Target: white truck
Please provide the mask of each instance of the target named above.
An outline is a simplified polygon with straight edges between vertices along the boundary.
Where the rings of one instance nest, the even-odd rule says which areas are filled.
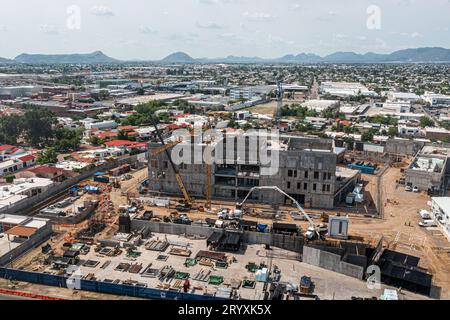
[[[434,220],[430,219],[427,219],[420,221],[419,224],[420,227],[433,227],[437,226]]]

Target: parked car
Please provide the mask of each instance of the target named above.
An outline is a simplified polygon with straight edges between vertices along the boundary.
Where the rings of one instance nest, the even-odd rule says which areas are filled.
[[[421,210],[419,213],[422,219],[425,220],[430,220],[431,218],[431,217],[430,213],[426,210]]]
[[[405,191],[409,192],[413,191],[412,190],[411,186],[407,186],[409,185],[405,186]]]
[[[424,227],[435,227],[436,225],[435,221],[430,219],[425,219],[427,220],[421,220],[423,221],[419,222],[419,226]]]
[[[415,185],[412,191],[418,193],[420,191],[418,187],[416,186]]]

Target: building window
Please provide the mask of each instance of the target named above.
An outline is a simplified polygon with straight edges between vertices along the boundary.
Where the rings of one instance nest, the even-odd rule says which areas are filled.
[[[308,178],[308,171],[305,171],[305,173],[304,177],[307,178]]]
[[[293,175],[296,179],[297,175],[297,170],[294,170],[293,173]]]
[[[304,190],[307,190],[308,188],[308,184],[306,183],[305,182],[303,186]]]
[[[287,188],[290,189],[291,187],[291,183],[289,182],[287,182]]]
[[[323,172],[323,180],[326,180],[327,178],[327,173],[325,172]]]
[[[314,179],[319,179],[319,173],[320,172],[316,171],[314,173]]]
[[[322,192],[325,192],[326,190],[326,186],[324,183],[322,186]]]
[[[297,189],[300,189],[301,188],[301,184],[299,181],[297,184]]]
[[[288,170],[288,177],[292,177],[293,175],[293,171],[292,170]]]
[[[326,188],[326,191],[329,192],[331,191],[331,185],[328,184]]]
[[[313,184],[313,191],[316,191],[317,187],[317,185],[315,184]]]
[[[332,176],[330,171],[328,174],[328,180],[331,180],[331,176]]]

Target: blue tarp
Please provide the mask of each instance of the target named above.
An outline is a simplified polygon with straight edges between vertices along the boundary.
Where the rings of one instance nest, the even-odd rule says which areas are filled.
[[[74,187],[73,187],[68,190],[71,192],[77,192],[78,190],[78,188]]]
[[[84,189],[85,191],[92,192],[98,192],[99,190],[99,188],[94,186],[85,186]]]
[[[257,224],[257,230],[260,232],[266,232],[267,228],[268,230],[268,225],[266,224]]]
[[[107,174],[103,172],[97,172],[93,175],[96,176],[101,176]]]

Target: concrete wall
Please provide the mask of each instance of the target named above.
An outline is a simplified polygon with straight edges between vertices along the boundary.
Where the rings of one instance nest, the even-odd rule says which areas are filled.
[[[203,236],[208,238],[217,229],[208,227],[173,224],[163,223],[133,219],[131,222],[131,227],[133,231],[140,230],[147,227],[152,232],[159,233],[174,234],[178,235],[182,234]],[[245,231],[243,234],[243,242],[247,244],[266,244],[283,249],[300,253],[302,252],[304,242],[302,237],[277,234],[262,233]]]
[[[303,262],[332,271],[346,275],[354,278],[363,279],[364,273],[364,267],[352,264],[351,264],[341,260],[341,256],[340,255],[307,246],[303,246]]]
[[[32,248],[34,248],[48,239],[52,233],[52,228],[50,223],[48,223],[43,227],[41,228],[26,241],[17,247],[13,249],[4,255],[0,257],[0,267],[8,264],[16,259],[21,255]]]
[[[389,139],[386,144],[385,151],[387,153],[401,155],[406,155],[413,156],[417,154],[423,147],[425,144],[425,142],[411,140],[407,140]]]

